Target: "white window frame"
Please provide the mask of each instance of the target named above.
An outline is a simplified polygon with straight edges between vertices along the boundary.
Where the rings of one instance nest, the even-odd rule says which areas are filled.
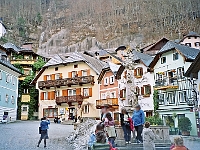
[[[51,80],[51,76],[50,75],[46,75],[47,79],[47,80]]]
[[[114,74],[113,76],[110,76],[110,84],[114,84],[115,80]],[[113,82],[112,80],[113,78]]]
[[[83,112],[84,114],[88,114],[89,112],[89,105],[84,105],[84,109]]]
[[[82,70],[82,76],[89,76],[87,74],[87,70]]]
[[[72,78],[76,77],[77,75],[77,71],[72,71]]]
[[[168,103],[170,105],[175,105],[176,101],[175,97],[175,93],[173,92],[169,92],[167,93]],[[171,95],[171,102],[170,101],[169,97],[170,97],[169,95]],[[173,100],[174,97],[174,103],[171,103],[172,102]]]
[[[164,105],[165,103],[165,94],[164,93],[160,93],[158,94],[159,100],[160,100],[162,96],[163,101],[159,101],[159,105]]]
[[[166,56],[162,56],[164,57],[161,57],[161,64],[165,64],[167,61]],[[163,62],[163,61],[165,57],[165,62]]]
[[[27,106],[23,106],[22,108],[22,112],[27,112],[28,111],[28,107]],[[26,111],[24,111],[24,108],[26,108]]]
[[[179,91],[178,94],[179,103],[186,103],[187,99],[187,91]],[[183,99],[184,99],[184,101],[180,100]]]
[[[195,42],[195,46],[198,47],[200,47],[200,42]]]
[[[83,96],[85,97],[89,97],[89,88],[83,88]],[[84,94],[87,93],[87,95]]]
[[[101,99],[106,99],[106,93],[101,93]]]
[[[144,95],[150,95],[151,91],[152,93],[151,89],[151,85],[146,85],[142,86],[144,87]],[[150,87],[150,93],[147,93],[147,87]]]
[[[184,67],[181,67],[177,68],[177,75],[180,80],[181,77],[181,80],[184,76]]]
[[[56,73],[55,76],[55,80],[61,79],[60,78],[60,73]]]
[[[109,83],[109,77],[105,77],[104,80],[104,85],[108,85]]]
[[[68,92],[68,96],[75,96],[76,94],[76,89],[69,89]]]
[[[7,93],[5,99],[5,102],[8,102],[9,101],[9,97]]]
[[[12,80],[13,85],[15,85],[15,83],[16,79],[13,75]]]
[[[56,96],[59,97],[60,95],[60,90],[56,90]]]
[[[11,96],[11,103],[14,104],[15,104],[15,100],[14,96]]]
[[[48,92],[44,92],[44,100],[48,100]]]
[[[176,53],[173,53],[173,61],[175,61],[179,59],[179,55],[176,51]],[[177,59],[176,57],[177,55]]]
[[[10,81],[10,75],[8,73],[6,76],[6,82],[9,83]]]
[[[2,71],[0,69],[0,80],[2,80]]]
[[[116,91],[111,91],[110,94],[110,98],[116,98]]]

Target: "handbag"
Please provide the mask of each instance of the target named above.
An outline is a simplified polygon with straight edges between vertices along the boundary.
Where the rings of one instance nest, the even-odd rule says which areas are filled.
[[[41,134],[41,127],[39,127],[39,134]]]
[[[130,123],[125,121],[124,122],[125,127],[126,126],[130,126]]]

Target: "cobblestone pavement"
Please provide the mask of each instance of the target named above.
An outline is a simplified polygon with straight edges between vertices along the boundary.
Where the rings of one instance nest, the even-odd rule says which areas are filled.
[[[6,124],[0,124],[0,150],[37,150],[44,149],[43,140],[39,147],[41,148],[37,148],[36,146],[40,136],[38,133],[39,121],[20,121],[18,122]],[[58,150],[71,150],[70,146],[68,144],[65,139],[67,137],[74,131],[72,125],[64,125],[51,123],[49,127],[49,138],[47,141],[47,148],[45,149]]]

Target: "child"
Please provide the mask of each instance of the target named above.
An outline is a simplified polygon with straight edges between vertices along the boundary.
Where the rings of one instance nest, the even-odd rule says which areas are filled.
[[[144,124],[145,128],[143,130],[143,144],[144,150],[155,150],[155,144],[154,143],[155,135],[151,129],[148,127],[150,127],[150,123],[149,122],[145,122],[145,126]]]
[[[189,150],[184,146],[183,142],[183,138],[181,137],[175,137],[174,139],[175,147],[171,150]]]

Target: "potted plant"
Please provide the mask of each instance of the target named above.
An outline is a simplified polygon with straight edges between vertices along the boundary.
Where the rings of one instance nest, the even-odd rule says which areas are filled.
[[[181,131],[182,135],[187,136],[191,135],[190,134],[191,128],[192,130],[191,124],[192,126],[190,119],[187,117],[182,117],[184,118],[180,118],[178,121],[178,127]]]

